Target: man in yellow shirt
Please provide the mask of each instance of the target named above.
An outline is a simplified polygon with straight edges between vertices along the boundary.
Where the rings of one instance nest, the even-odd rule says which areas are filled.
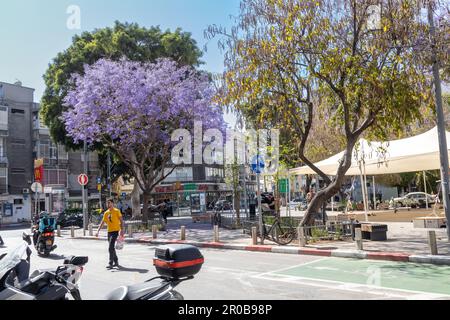
[[[109,264],[106,268],[111,269],[114,267],[119,267],[118,259],[115,248],[116,241],[120,232],[120,236],[124,236],[124,225],[122,215],[119,209],[115,208],[113,199],[108,199],[107,202],[108,210],[104,214],[102,221],[96,233],[96,237],[98,237],[99,232],[105,223],[107,224],[108,235],[109,251]]]

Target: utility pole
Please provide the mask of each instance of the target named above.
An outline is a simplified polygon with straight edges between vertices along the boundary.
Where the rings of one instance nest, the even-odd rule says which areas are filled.
[[[445,124],[442,100],[442,92],[440,74],[439,72],[440,68],[440,63],[436,47],[436,33],[433,15],[433,5],[434,1],[429,0],[428,3],[428,20],[430,27],[430,33],[432,41],[431,49],[432,49],[433,72],[434,82],[437,117],[438,134],[440,151],[440,159],[442,183],[442,192],[444,208],[447,221],[447,231],[448,241],[450,241],[450,226],[448,225],[450,221],[449,177],[449,170],[448,149],[447,145]]]
[[[85,232],[87,229],[88,222],[87,211],[88,202],[87,199],[87,184],[86,186],[82,186],[82,190],[83,208],[83,232],[85,236]],[[83,149],[84,159],[83,163],[84,169],[83,167],[84,174],[88,175],[88,165],[87,160],[88,162],[87,155],[87,143],[85,139]]]
[[[107,158],[108,157],[107,162],[108,178],[108,182],[109,196],[110,198],[112,197],[112,193],[111,176],[111,157],[110,150],[108,150]]]

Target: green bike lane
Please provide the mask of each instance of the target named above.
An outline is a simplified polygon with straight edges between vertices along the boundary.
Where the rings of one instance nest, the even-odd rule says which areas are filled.
[[[260,277],[273,280],[302,283],[311,282],[325,287],[333,285],[345,290],[361,291],[398,292],[397,298],[428,299],[450,299],[450,267],[424,264],[369,260],[334,258],[325,258],[311,262],[264,274]]]

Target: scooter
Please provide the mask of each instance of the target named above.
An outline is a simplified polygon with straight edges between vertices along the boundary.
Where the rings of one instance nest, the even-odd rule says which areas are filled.
[[[55,229],[51,226],[45,226],[42,230],[44,231],[40,232],[39,224],[38,226],[33,226],[33,233],[34,245],[36,250],[39,255],[47,256],[58,247],[54,245],[55,239]],[[49,219],[47,218],[41,218],[44,219]]]
[[[174,244],[160,247],[155,250],[155,257],[153,261],[155,267],[160,276],[151,279],[141,284],[120,287],[110,293],[106,296],[106,300],[184,300],[184,297],[174,289],[181,283],[185,281],[192,280],[200,270],[204,262],[204,258],[198,248],[190,245],[182,245]]]
[[[30,236],[24,233],[23,236],[24,243],[12,252],[0,256],[0,300],[68,300],[70,296],[75,300],[81,300],[78,286],[78,282],[82,274],[84,265],[88,262],[88,257],[70,257],[65,260],[63,265],[54,270],[36,270],[29,276],[31,251],[29,247],[31,244]]]

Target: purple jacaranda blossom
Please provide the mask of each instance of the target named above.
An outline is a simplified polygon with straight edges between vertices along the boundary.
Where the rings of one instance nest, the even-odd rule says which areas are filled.
[[[124,59],[117,61],[102,59],[92,65],[85,66],[83,75],[73,74],[73,89],[69,91],[65,99],[65,104],[68,109],[62,116],[68,133],[75,142],[86,141],[90,144],[98,142],[114,149],[121,158],[132,170],[144,192],[149,192],[159,180],[170,157],[170,149],[175,143],[171,142],[171,134],[177,129],[186,129],[192,131],[195,121],[202,121],[204,129],[215,128],[224,131],[225,125],[221,108],[212,104],[213,88],[206,74],[200,72],[191,67],[179,67],[176,62],[169,59],[161,59],[154,63],[135,62]]]

